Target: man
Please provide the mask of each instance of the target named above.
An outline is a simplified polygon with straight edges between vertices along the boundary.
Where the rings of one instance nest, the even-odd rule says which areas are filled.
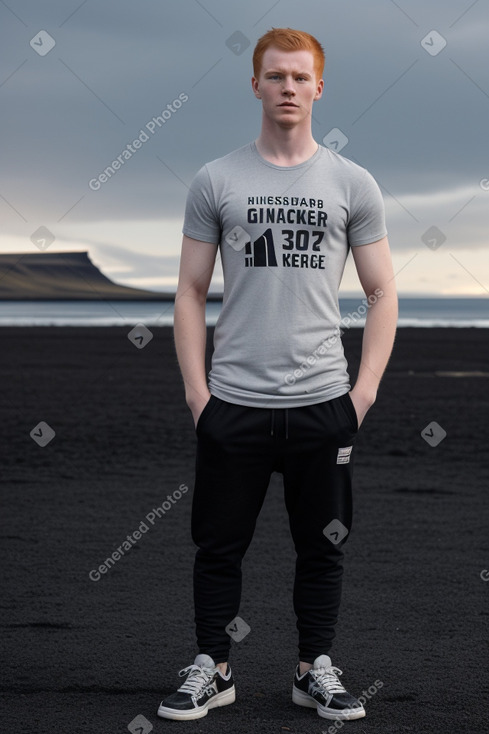
[[[380,189],[366,170],[315,142],[311,132],[312,106],[322,96],[324,55],[320,42],[305,32],[275,28],[258,40],[254,53],[253,92],[262,105],[262,129],[257,140],[203,167],[193,181],[187,201],[174,327],[177,354],[197,435],[196,475],[192,511],[192,537],[197,547],[194,571],[195,620],[199,653],[193,663],[179,673],[188,677],[179,690],[162,701],[157,714],[169,719],[194,719],[236,699],[229,661],[230,637],[226,629],[238,615],[241,589],[241,562],[250,542],[273,470],[283,474],[285,500],[297,556],[294,601],[299,637],[299,661],[294,678],[292,696],[294,703],[317,709],[319,716],[330,719],[355,719],[366,715],[362,703],[344,689],[329,656],[341,595],[343,544],[352,524],[351,478],[355,435],[375,397],[393,345],[397,315],[397,303]],[[351,391],[341,342],[338,290],[350,246],[361,285],[369,302],[358,379]],[[224,276],[223,305],[215,331],[212,364],[208,385],[205,370],[205,302],[219,246]]]

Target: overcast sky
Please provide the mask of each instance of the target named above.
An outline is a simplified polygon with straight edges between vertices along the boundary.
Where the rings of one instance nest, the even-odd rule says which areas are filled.
[[[489,290],[488,240],[489,222],[489,0],[265,0],[87,0],[0,0],[1,55],[0,90],[2,164],[0,172],[0,252],[40,252],[30,237],[44,226],[55,238],[46,251],[88,250],[92,261],[116,282],[159,290],[175,289],[186,191],[194,175],[202,165],[258,137],[262,108],[251,92],[251,56],[256,39],[272,27],[295,27],[314,34],[326,49],[325,92],[313,111],[313,134],[318,143],[339,137],[328,133],[337,127],[348,141],[340,153],[367,168],[377,180],[385,198],[388,228],[400,294],[488,296]],[[344,275],[344,294],[360,293],[351,261]],[[96,179],[119,156],[124,162],[105,183]],[[160,127],[151,121],[165,110],[165,118]],[[144,131],[138,150],[131,144]],[[220,286],[218,269],[213,289]]]

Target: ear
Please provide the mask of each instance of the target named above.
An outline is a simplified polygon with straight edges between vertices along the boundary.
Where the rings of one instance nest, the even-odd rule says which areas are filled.
[[[314,98],[315,101],[321,99],[324,88],[324,80],[320,79],[318,83],[317,88],[316,94]]]
[[[261,94],[259,90],[259,85],[258,81],[255,77],[251,77],[251,81],[253,92],[254,94],[257,99],[261,99]]]

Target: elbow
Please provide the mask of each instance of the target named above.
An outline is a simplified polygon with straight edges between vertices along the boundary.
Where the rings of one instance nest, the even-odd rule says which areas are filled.
[[[206,302],[208,289],[200,288],[195,285],[191,285],[186,287],[179,285],[175,297],[175,308],[186,303],[192,302],[197,305],[201,306],[205,306]]]

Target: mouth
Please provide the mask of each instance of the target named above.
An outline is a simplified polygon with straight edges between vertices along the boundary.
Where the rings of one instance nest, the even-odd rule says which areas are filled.
[[[298,105],[295,104],[291,102],[285,102],[277,106],[283,107],[298,108]]]

